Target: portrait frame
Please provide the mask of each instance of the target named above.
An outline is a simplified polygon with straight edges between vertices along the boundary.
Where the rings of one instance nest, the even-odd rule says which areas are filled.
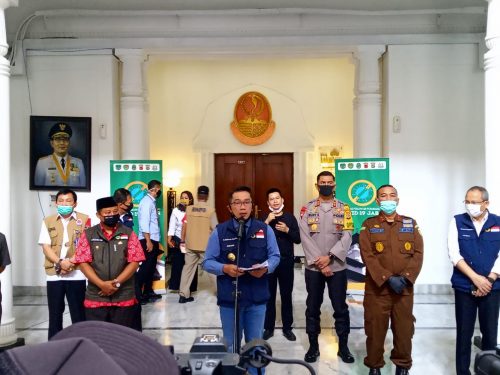
[[[30,190],[51,190],[56,191],[66,187],[76,191],[90,191],[91,183],[91,117],[45,116],[30,116],[30,165],[29,172]],[[62,169],[54,153],[53,142],[49,137],[50,130],[57,125],[58,129],[65,131],[70,128],[72,133],[67,148],[67,155],[69,155],[69,165]]]

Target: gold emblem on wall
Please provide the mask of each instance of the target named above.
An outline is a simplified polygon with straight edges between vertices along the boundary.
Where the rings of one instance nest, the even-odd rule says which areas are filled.
[[[236,104],[234,112],[234,119],[231,125],[231,129],[234,136],[241,142],[247,145],[259,145],[267,141],[272,135],[275,129],[275,123],[272,119],[272,114],[271,107],[266,97],[262,94],[258,92],[247,92],[240,97]]]

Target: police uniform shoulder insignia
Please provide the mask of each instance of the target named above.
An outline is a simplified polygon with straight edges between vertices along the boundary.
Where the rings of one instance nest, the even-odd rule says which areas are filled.
[[[410,242],[405,242],[404,246],[405,250],[410,251],[412,248],[412,246]]]
[[[346,203],[344,206],[344,230],[354,230],[354,226],[353,222],[352,215],[350,208]]]
[[[375,247],[376,251],[380,253],[384,250],[384,246],[382,242],[376,242]]]
[[[307,211],[307,206],[303,206],[300,211],[300,218],[302,218]]]
[[[366,227],[362,226],[360,229],[360,231],[362,231],[366,229]]]

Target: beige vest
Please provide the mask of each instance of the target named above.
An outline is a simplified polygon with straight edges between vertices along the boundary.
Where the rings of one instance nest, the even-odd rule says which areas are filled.
[[[185,241],[187,249],[199,251],[205,251],[211,231],[211,217],[215,210],[214,208],[209,207],[205,204],[199,204],[195,205],[189,206],[186,209],[187,228]]]
[[[77,241],[84,230],[90,225],[90,220],[87,224],[88,219],[89,219],[87,215],[76,212],[76,219],[72,216],[67,226],[68,240],[68,249],[66,257],[70,258],[75,254]],[[60,257],[64,233],[63,232],[63,225],[58,215],[53,215],[44,219],[51,241],[50,245],[53,251]],[[45,271],[47,275],[55,275],[54,263],[50,261],[46,256],[45,258],[44,265]]]

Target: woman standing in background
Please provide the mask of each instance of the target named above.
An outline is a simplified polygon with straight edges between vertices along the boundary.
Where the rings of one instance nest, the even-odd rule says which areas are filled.
[[[184,263],[184,253],[181,252],[179,246],[181,239],[182,221],[185,215],[186,207],[194,204],[193,194],[189,191],[183,191],[180,196],[179,204],[173,209],[171,214],[168,228],[167,241],[171,258],[171,272],[170,279],[168,282],[168,288],[171,293],[176,293],[179,289],[181,276]],[[197,291],[197,284],[198,280],[196,274],[190,288],[191,292]]]

